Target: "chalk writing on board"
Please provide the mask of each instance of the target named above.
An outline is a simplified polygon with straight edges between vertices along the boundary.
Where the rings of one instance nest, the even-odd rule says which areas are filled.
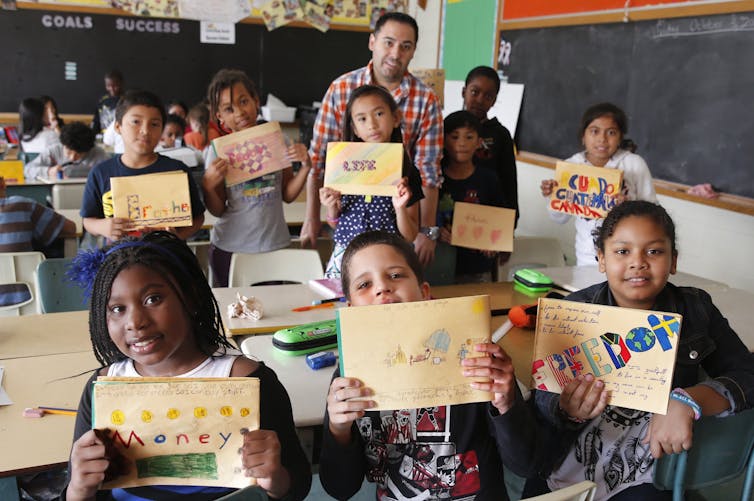
[[[679,315],[557,300],[540,299],[532,374],[535,386],[539,389],[558,393],[577,376],[591,374],[604,381],[606,387],[611,393],[611,404],[653,412],[665,413],[667,406],[681,322]]]
[[[718,33],[750,31],[754,31],[754,16],[750,16],[745,14],[732,14],[728,16],[717,16],[710,18],[692,18],[684,22],[676,20],[672,21],[664,20],[658,20],[651,36],[654,39],[707,35]]]

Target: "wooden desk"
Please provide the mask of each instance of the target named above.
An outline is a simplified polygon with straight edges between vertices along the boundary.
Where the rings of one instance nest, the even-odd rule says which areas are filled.
[[[297,428],[322,424],[326,405],[326,399],[334,368],[332,366],[317,370],[310,369],[306,363],[304,356],[294,356],[288,355],[273,347],[272,342],[272,335],[246,336],[240,343],[241,350],[247,357],[260,360],[275,371],[279,379],[288,392],[292,406],[294,422]],[[337,353],[337,349],[332,350]]]
[[[11,317],[4,317],[0,323],[0,360],[13,359],[23,357],[37,357],[49,355],[71,353],[92,352],[92,345],[90,340],[88,320],[88,311],[70,312]]]
[[[43,405],[76,409],[85,384],[91,373],[79,375],[83,372],[95,369],[99,366],[90,348],[87,352],[61,354],[3,360],[1,364],[5,369],[3,386],[14,404],[0,407],[0,442],[4,451],[0,456],[0,476],[11,476],[49,468],[67,463],[71,447],[75,417],[60,415],[49,415],[38,419],[22,417],[23,408]]]
[[[225,288],[214,288],[213,291],[220,307],[227,336],[233,336],[255,334],[269,334],[281,329],[307,323],[335,319],[335,308],[318,309],[302,312],[292,312],[293,308],[312,304],[312,301],[323,299],[323,296],[311,289],[307,284],[293,284],[291,285],[276,285],[249,287]],[[236,293],[248,296],[254,296],[262,302],[264,315],[259,321],[234,318],[230,319],[227,315],[227,306],[236,301]]]

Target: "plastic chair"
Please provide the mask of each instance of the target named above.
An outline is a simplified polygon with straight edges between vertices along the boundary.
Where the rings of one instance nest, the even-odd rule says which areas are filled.
[[[37,268],[37,288],[41,305],[42,313],[50,313],[87,310],[89,306],[89,301],[85,299],[83,290],[66,279],[65,274],[66,268],[71,262],[73,258],[63,258],[59,259],[48,259],[40,262]]]
[[[520,501],[592,501],[594,497],[596,489],[596,483],[589,481],[584,481],[577,484],[549,493],[529,498]]]
[[[81,207],[85,186],[84,182],[81,184],[53,184],[51,191],[51,203],[54,209],[80,209]]]
[[[229,287],[236,287],[254,285],[260,285],[265,282],[284,282],[305,283],[309,280],[323,278],[324,272],[318,251],[311,249],[281,249],[272,252],[252,254],[236,253],[232,255],[229,272]]]
[[[0,253],[0,284],[25,284],[28,288],[31,294],[31,298],[20,304],[0,307],[0,316],[15,316],[41,313],[41,307],[38,295],[36,272],[38,264],[46,258],[41,252],[20,252],[12,253]]]
[[[723,418],[705,417],[699,420],[694,426],[693,444],[691,449],[678,454],[666,455],[655,463],[653,479],[655,486],[660,489],[673,490],[674,501],[684,500],[684,493],[686,489],[696,490],[729,482],[746,473],[740,500],[750,501],[754,482],[754,410],[750,410]]]
[[[456,247],[450,245],[439,241],[436,246],[434,260],[424,269],[424,279],[432,286],[450,285],[455,283],[456,257]]]
[[[518,269],[527,268],[541,268],[553,266],[565,266],[565,257],[560,245],[560,241],[555,238],[539,237],[521,236],[514,238],[514,249],[508,261],[498,269],[498,276],[500,281],[512,281],[515,273]]]

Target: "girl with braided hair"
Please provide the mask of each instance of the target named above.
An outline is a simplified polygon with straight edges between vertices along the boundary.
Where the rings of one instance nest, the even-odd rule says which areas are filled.
[[[90,333],[95,356],[103,366],[88,380],[79,405],[69,466],[69,481],[65,495],[65,499],[165,499],[172,496],[186,496],[190,499],[216,499],[229,493],[233,489],[196,486],[151,486],[98,492],[98,487],[117,467],[118,458],[112,457],[107,430],[92,430],[91,387],[98,376],[221,377],[255,377],[260,379],[260,429],[246,432],[241,450],[241,465],[248,476],[253,476],[271,498],[303,499],[309,491],[311,479],[310,467],[296,435],[289,397],[273,371],[260,362],[249,360],[232,348],[225,336],[218,305],[195,257],[185,242],[167,232],[157,231],[136,239],[124,239],[113,245],[79,254],[69,274],[91,292]]]

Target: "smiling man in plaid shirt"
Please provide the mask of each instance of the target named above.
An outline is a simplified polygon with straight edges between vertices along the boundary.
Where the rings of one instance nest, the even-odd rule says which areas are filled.
[[[374,56],[367,66],[342,75],[332,82],[326,93],[315,123],[310,153],[313,165],[307,184],[307,213],[301,232],[302,244],[314,246],[321,227],[319,189],[323,184],[324,163],[328,141],[342,141],[343,122],[347,102],[352,90],[364,84],[380,85],[389,90],[398,104],[402,114],[401,127],[404,145],[421,175],[425,198],[421,200],[421,229],[415,241],[415,248],[423,264],[428,264],[433,259],[437,236],[436,213],[439,187],[441,183],[440,163],[443,147],[443,119],[438,99],[432,90],[406,70],[414,55],[418,38],[418,25],[412,17],[402,13],[392,12],[381,16],[369,38],[369,47]]]

